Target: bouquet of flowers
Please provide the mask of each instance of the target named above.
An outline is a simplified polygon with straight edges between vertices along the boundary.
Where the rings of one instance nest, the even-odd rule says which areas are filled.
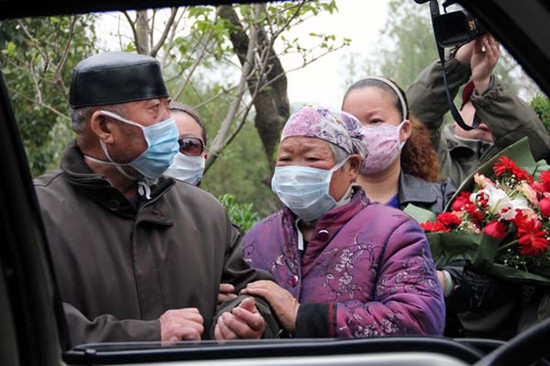
[[[418,220],[425,231],[436,263],[439,267],[456,260],[467,260],[478,270],[508,280],[538,284],[550,284],[550,168],[544,163],[536,163],[530,154],[527,140],[522,140],[502,152],[482,167],[463,183],[444,212],[440,214],[433,220],[427,220],[426,212],[418,208],[407,208],[406,212]]]

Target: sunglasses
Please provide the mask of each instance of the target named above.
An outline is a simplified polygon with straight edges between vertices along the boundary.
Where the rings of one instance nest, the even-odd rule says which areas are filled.
[[[194,156],[198,156],[202,154],[204,150],[204,146],[203,142],[199,139],[195,137],[185,137],[178,140],[179,146],[179,151],[185,155]]]

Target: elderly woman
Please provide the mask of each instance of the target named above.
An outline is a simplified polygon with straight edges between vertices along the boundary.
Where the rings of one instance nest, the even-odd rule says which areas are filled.
[[[299,110],[290,117],[283,130],[272,187],[284,205],[282,209],[254,226],[243,239],[243,251],[253,267],[265,269],[273,275],[279,284],[260,281],[249,284],[241,293],[262,296],[270,303],[284,328],[295,337],[365,337],[418,334],[425,335],[442,335],[445,315],[442,291],[436,277],[435,268],[425,236],[417,223],[401,211],[385,205],[371,203],[359,187],[354,186],[366,149],[362,141],[361,123],[354,117],[344,112],[333,112],[322,108],[306,107]]]

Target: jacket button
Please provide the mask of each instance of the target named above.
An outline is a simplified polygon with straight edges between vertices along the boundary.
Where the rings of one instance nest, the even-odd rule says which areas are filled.
[[[319,231],[317,235],[318,240],[323,241],[327,241],[329,238],[329,232],[327,230],[323,229]]]
[[[295,275],[291,277],[288,282],[292,287],[295,287],[297,285],[298,281],[298,277],[299,276]]]
[[[113,211],[117,211],[120,207],[120,203],[119,201],[115,199],[112,199],[108,201],[107,205],[109,209],[109,210]]]

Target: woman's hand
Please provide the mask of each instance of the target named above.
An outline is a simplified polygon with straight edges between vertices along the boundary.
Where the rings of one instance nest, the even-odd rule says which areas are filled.
[[[272,281],[262,280],[250,283],[239,293],[242,294],[260,296],[264,298],[268,302],[275,312],[282,326],[290,333],[294,334],[296,327],[296,320],[298,311],[300,304],[292,295],[290,292],[284,289]]]

